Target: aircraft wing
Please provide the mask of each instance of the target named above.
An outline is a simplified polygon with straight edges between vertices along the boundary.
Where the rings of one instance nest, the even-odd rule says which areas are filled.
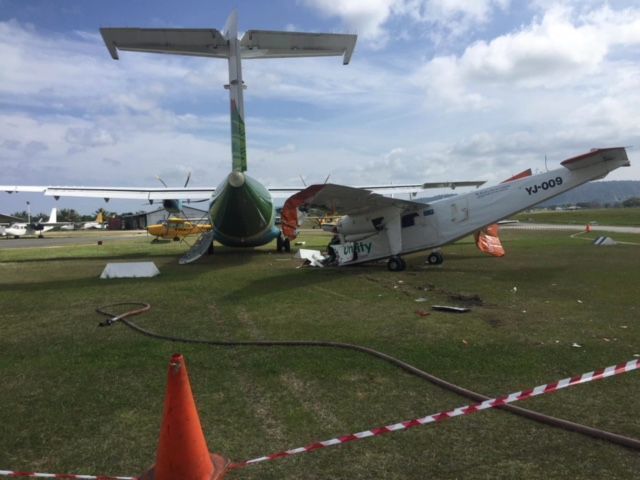
[[[210,199],[216,189],[211,187],[161,188],[129,187],[94,187],[72,186],[26,186],[0,185],[0,190],[9,193],[25,192],[36,193],[41,193],[46,196],[61,197],[100,198],[108,199],[137,199],[150,201],[171,199],[180,200],[201,200]],[[382,195],[409,194],[413,196],[423,190],[433,188],[454,188],[458,186],[479,186],[485,183],[484,181],[460,181],[456,182],[431,182],[416,184],[406,184],[370,185],[351,187],[344,187],[363,192],[367,195],[372,193]],[[287,198],[305,189],[300,187],[267,187],[273,198]]]
[[[281,214],[281,226],[284,234],[289,238],[295,238],[297,228],[299,223],[298,212],[302,210],[317,209],[327,212],[337,212],[342,215],[355,215],[390,207],[395,207],[404,211],[413,211],[426,208],[426,204],[418,202],[388,197],[372,191],[360,188],[334,184],[321,184],[310,186],[288,198],[283,206]]]
[[[175,199],[179,200],[186,199],[196,200],[209,199],[215,191],[215,188],[206,187],[200,188],[196,187],[178,188],[174,189],[170,188],[134,188],[94,187],[56,186],[0,186],[0,191],[4,191],[8,193],[23,192],[31,192],[42,193],[46,196],[63,197],[102,198],[108,200],[113,198],[120,199],[162,200],[169,199]]]
[[[338,212],[343,215],[354,215],[377,209],[394,206],[403,209],[424,208],[425,204],[408,200],[389,197],[367,189],[334,184],[321,184],[310,186],[289,198],[282,210],[286,209],[287,203],[298,203],[297,207],[314,208],[329,212]]]
[[[7,193],[27,192],[38,193],[43,193],[48,188],[45,186],[12,186],[4,185],[0,187],[0,191],[4,191]]]
[[[429,182],[417,184],[405,184],[369,185],[349,187],[355,189],[364,190],[382,195],[410,194],[413,196],[425,189],[446,188],[454,189],[458,187],[474,186],[479,187],[487,181],[457,181],[455,182]],[[298,187],[270,187],[268,189],[273,198],[287,198],[305,189]]]

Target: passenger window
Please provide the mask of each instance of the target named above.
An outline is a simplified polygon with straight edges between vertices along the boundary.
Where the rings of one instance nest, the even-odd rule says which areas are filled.
[[[401,218],[401,228],[405,228],[416,225],[415,224],[415,218],[419,215],[416,213],[410,213],[412,214],[403,215]]]

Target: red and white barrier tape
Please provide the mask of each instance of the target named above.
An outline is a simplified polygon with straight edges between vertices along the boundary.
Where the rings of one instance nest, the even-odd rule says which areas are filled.
[[[453,410],[441,412],[424,417],[376,428],[315,443],[309,445],[256,458],[239,463],[230,464],[229,469],[235,469],[262,462],[283,458],[302,453],[306,453],[332,446],[398,431],[405,430],[418,426],[443,421],[454,417],[468,415],[484,410],[497,407],[518,401],[545,394],[576,385],[585,383],[632,371],[640,368],[640,359],[631,361],[574,377],[564,379],[554,383],[538,386],[532,389],[514,393],[504,396],[486,400],[482,402],[457,408]]]
[[[39,472],[24,472],[4,470],[0,470],[0,476],[16,478],[20,477],[25,478],[42,478],[65,479],[97,480],[137,480],[137,477],[121,476],[99,476],[89,475],[67,474],[37,473]]]
[[[640,368],[640,359],[627,362],[578,376],[564,379],[554,383],[538,386],[534,388],[487,400],[483,402],[457,408],[453,410],[441,412],[417,419],[397,423],[331,439],[301,447],[229,465],[228,469],[235,469],[262,462],[283,458],[302,453],[312,452],[316,450],[397,431],[406,430],[414,427],[442,421],[458,416],[470,415],[479,411],[493,408],[549,393],[576,385],[590,382],[632,371]],[[99,480],[137,480],[139,477],[78,475],[68,474],[57,474],[0,470],[0,476],[9,477],[51,478],[66,479]]]

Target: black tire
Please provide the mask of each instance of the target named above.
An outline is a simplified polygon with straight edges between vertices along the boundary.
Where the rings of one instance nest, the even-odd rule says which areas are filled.
[[[391,257],[390,257],[387,263],[388,270],[391,271],[397,272],[402,271],[406,268],[406,264],[403,259],[399,256],[393,256]]]
[[[433,252],[428,256],[427,261],[430,265],[438,265],[443,263],[444,259],[443,255],[439,252]]]
[[[214,245],[212,241],[208,248],[207,252],[209,255],[213,255],[214,253]]]

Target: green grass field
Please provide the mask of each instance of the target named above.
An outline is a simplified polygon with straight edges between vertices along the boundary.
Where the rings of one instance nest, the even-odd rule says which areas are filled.
[[[522,222],[548,223],[561,224],[572,224],[585,225],[591,222],[596,222],[604,225],[623,226],[640,226],[640,208],[610,208],[608,209],[589,209],[570,211],[548,211],[544,210],[527,212],[523,212],[513,217]]]
[[[217,254],[190,266],[177,266],[177,253],[185,248],[173,243],[151,244],[145,239],[94,246],[10,250],[0,248],[0,375],[2,379],[0,418],[0,469],[114,475],[137,475],[154,463],[169,358],[174,351],[184,353],[209,448],[238,461],[468,404],[466,399],[453,395],[382,362],[355,352],[310,348],[223,348],[161,342],[137,334],[121,324],[101,328],[95,307],[118,302],[149,302],[153,310],[132,320],[144,327],[165,334],[204,339],[310,339],[357,343],[389,353],[452,382],[489,395],[508,393],[631,359],[640,354],[640,300],[640,246],[597,247],[564,233],[503,231],[501,235],[508,255],[501,259],[481,256],[469,238],[444,249],[445,263],[435,268],[424,265],[425,255],[407,256],[408,270],[390,274],[383,263],[340,269],[300,268],[291,255],[272,253],[273,247],[248,252],[218,247]],[[499,411],[487,412],[229,472],[228,479],[503,478],[637,478],[640,467],[639,453],[536,423]],[[640,439],[637,404],[640,393],[640,373],[634,372],[527,401],[522,406]],[[106,261],[153,260],[163,273],[152,279],[98,280]],[[434,312],[424,318],[415,313],[436,304],[459,304],[459,295],[477,295],[483,303],[460,315]],[[326,245],[327,236],[309,232],[304,238],[308,247]]]

